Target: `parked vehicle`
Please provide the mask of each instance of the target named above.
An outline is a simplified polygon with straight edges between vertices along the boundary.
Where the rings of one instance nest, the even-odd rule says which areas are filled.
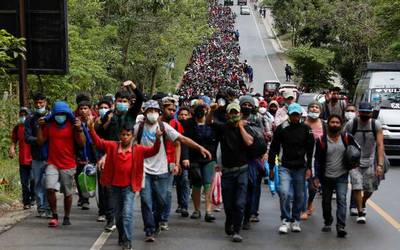
[[[242,6],[243,5],[247,5],[247,0],[238,0],[237,3],[237,5]]]
[[[279,91],[278,91],[280,84],[280,82],[276,80],[266,80],[263,85],[263,92],[264,98],[268,99],[269,98],[279,94]]]
[[[224,0],[224,6],[233,6],[234,5],[234,1],[232,0]]]
[[[389,159],[400,159],[400,78],[400,62],[394,62],[390,63],[368,63],[357,86],[354,97],[354,102],[357,106],[361,102],[369,102],[373,104],[374,108],[374,116],[382,122],[383,128],[385,151]]]
[[[240,6],[240,14],[243,15],[249,15],[251,14],[250,7],[248,6],[243,5],[245,6]]]

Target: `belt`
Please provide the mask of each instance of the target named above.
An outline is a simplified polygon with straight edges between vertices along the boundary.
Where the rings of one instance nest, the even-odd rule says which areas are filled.
[[[248,165],[247,164],[239,167],[227,168],[222,168],[222,172],[223,174],[225,173],[229,173],[239,171],[248,169]]]

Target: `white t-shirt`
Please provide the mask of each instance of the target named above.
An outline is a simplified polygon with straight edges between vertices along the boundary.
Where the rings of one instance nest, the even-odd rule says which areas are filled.
[[[145,158],[144,163],[144,172],[149,174],[156,175],[164,174],[168,172],[168,165],[166,153],[163,140],[163,135],[160,139],[161,143],[159,152],[154,156],[149,158]],[[143,130],[143,134],[142,135],[140,144],[146,146],[153,146],[156,139],[156,132],[159,125],[158,123],[152,124],[145,123]],[[165,130],[165,136],[168,140],[175,141],[179,137],[180,133],[178,132],[167,123],[163,122]],[[139,124],[136,124],[134,128],[134,134],[136,139],[139,128]],[[137,142],[135,138],[136,144],[138,142]]]

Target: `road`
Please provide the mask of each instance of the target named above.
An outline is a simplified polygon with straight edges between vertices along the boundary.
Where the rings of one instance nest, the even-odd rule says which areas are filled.
[[[134,249],[174,250],[178,249],[205,250],[217,250],[231,249],[235,250],[258,249],[271,249],[284,250],[305,249],[310,250],[314,249],[373,250],[379,249],[390,250],[398,249],[400,244],[400,199],[398,189],[400,174],[400,167],[393,167],[377,193],[372,198],[373,203],[368,206],[367,225],[359,225],[355,223],[355,218],[347,218],[347,229],[349,233],[347,239],[337,239],[334,233],[322,233],[320,230],[322,226],[321,198],[317,197],[315,203],[316,207],[315,212],[309,220],[302,223],[303,232],[297,234],[279,235],[277,231],[280,221],[279,202],[276,196],[272,197],[264,185],[263,189],[260,212],[261,222],[252,225],[251,230],[241,232],[244,239],[243,244],[232,243],[224,233],[223,225],[224,219],[224,212],[216,213],[217,219],[215,223],[207,223],[202,220],[192,220],[188,218],[183,218],[173,213],[170,220],[170,231],[162,232],[155,243],[145,243],[139,204],[139,200],[135,200],[135,210]],[[120,248],[117,244],[117,234],[102,234],[103,223],[96,222],[97,212],[93,199],[90,211],[81,211],[74,205],[71,218],[72,225],[67,227],[63,226],[53,229],[47,228],[47,220],[37,218],[31,215],[8,231],[0,235],[0,250],[35,250],[58,249],[62,250],[95,249],[115,250]],[[284,78],[283,62],[272,46],[271,40],[259,17],[252,15],[248,16],[238,16],[238,27],[241,34],[240,41],[244,58],[255,68],[255,81],[254,85],[257,92],[262,90],[262,81],[275,78],[274,69],[281,82]],[[173,212],[177,202],[173,202]],[[60,209],[60,217],[63,209]]]

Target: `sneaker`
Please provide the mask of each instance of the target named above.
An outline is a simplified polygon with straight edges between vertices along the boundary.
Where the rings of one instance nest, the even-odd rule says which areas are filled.
[[[45,211],[45,216],[44,214],[45,218],[51,219],[52,217],[53,219],[53,213],[52,215],[51,211]]]
[[[27,210],[31,208],[31,206],[29,203],[28,205],[24,205],[23,208],[25,210]]]
[[[54,218],[53,219],[52,218],[48,224],[48,227],[57,227],[59,224],[58,219]]]
[[[350,208],[350,216],[357,216],[358,215],[358,211],[357,208]]]
[[[189,211],[188,213],[187,209],[182,208],[181,211],[181,216],[184,217],[188,217],[189,215]]]
[[[87,202],[83,203],[82,204],[81,209],[84,210],[89,210],[90,209],[89,204],[90,203],[85,203]]]
[[[357,223],[360,224],[366,224],[366,217],[364,216],[358,216],[356,220]]]
[[[99,222],[105,222],[106,220],[106,219],[105,215],[102,215],[98,216],[98,217],[96,221]]]
[[[235,242],[242,242],[243,238],[237,233],[234,233],[232,237],[232,241]]]
[[[215,220],[216,219],[214,215],[210,213],[206,213],[205,217],[204,218],[206,222],[211,222]]]
[[[250,217],[250,222],[252,222],[256,223],[260,221],[258,217],[259,216],[253,215]]]
[[[289,221],[288,223],[285,219],[283,220],[282,221],[281,226],[279,228],[279,233],[282,234],[287,234],[289,230],[290,225]]]
[[[112,232],[116,229],[116,225],[115,225],[114,221],[108,221],[105,227],[104,226],[104,231],[107,232]]]
[[[179,206],[175,211],[175,213],[179,213],[177,214],[182,213],[182,210]]]
[[[251,224],[250,226],[250,221],[244,221],[242,227],[243,230],[250,230]]]
[[[221,212],[221,208],[217,207],[216,207],[212,210],[215,212]]]
[[[320,230],[323,232],[331,232],[332,231],[331,226],[332,225],[324,225],[324,227]]]
[[[146,235],[145,242],[155,242],[155,238],[154,234],[148,234],[150,235]]]
[[[65,217],[64,216],[62,225],[71,225],[71,223],[69,217]]]
[[[38,211],[38,213],[36,217],[41,218],[46,218],[46,212],[44,211]]]
[[[301,232],[300,222],[298,221],[296,221],[292,223],[291,226],[291,231],[294,232]]]
[[[160,226],[159,226],[162,231],[168,231],[169,229],[168,223],[166,222],[160,222]]]
[[[201,212],[199,210],[195,210],[192,214],[190,218],[193,219],[200,219],[201,217]]]
[[[122,250],[132,250],[132,246],[130,242],[124,242],[122,248]]]
[[[337,227],[337,237],[340,238],[345,238],[347,234],[347,233],[344,228],[345,227]]]

